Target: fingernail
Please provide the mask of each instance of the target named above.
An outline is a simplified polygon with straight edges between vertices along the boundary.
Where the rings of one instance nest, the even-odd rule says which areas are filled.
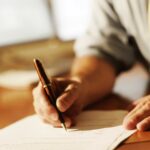
[[[58,101],[57,104],[58,107],[61,112],[65,112],[66,110],[66,106],[64,102],[62,101]]]

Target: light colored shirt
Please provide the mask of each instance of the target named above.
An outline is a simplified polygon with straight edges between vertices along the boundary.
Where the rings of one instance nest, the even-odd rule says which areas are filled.
[[[150,62],[150,36],[148,16],[148,0],[93,0],[93,12],[88,30],[82,37],[77,40],[74,47],[77,57],[88,55],[92,55],[98,57],[103,57],[109,61],[116,66],[119,71],[127,69],[132,66],[137,59],[138,47],[140,52],[148,63]],[[138,46],[133,45],[133,40]]]
[[[149,30],[150,32],[150,0],[149,0],[148,5],[148,20]]]

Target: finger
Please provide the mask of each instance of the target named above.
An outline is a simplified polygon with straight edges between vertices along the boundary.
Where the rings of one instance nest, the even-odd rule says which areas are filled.
[[[58,85],[57,88],[65,89],[69,84],[75,84],[79,83],[79,78],[78,80],[74,78],[70,79],[71,78],[56,78],[55,81],[56,85]]]
[[[71,84],[71,80],[64,78],[52,78],[53,83],[52,81],[53,90],[55,94],[56,97],[60,96],[64,91],[69,84]]]
[[[55,127],[61,127],[61,126],[58,115],[54,107],[50,105],[46,105],[44,106],[43,104],[43,107],[39,107],[39,104],[36,108],[35,106],[35,109],[37,113],[40,117],[41,119],[42,117],[43,122],[50,124]],[[66,127],[67,127],[69,128],[72,124],[72,120],[70,118],[66,117],[64,117]]]
[[[130,130],[131,129],[137,128],[136,127],[136,125],[145,118],[149,116],[150,115],[150,111],[149,111],[150,109],[147,105],[143,104],[144,105],[139,105],[132,110],[125,118],[123,122],[123,124],[125,127],[126,128]]]
[[[45,94],[45,93],[42,87],[41,83],[39,83],[37,87],[33,89],[32,93],[33,97],[33,100],[36,101],[40,102],[42,97],[43,102],[42,100],[42,103],[44,103],[48,104],[49,102],[46,95]]]
[[[78,90],[76,85],[74,84],[70,84],[66,89],[64,93],[59,97],[58,98],[56,102],[56,104],[58,108],[61,112],[65,112],[74,102],[79,96]]]
[[[68,84],[69,85],[71,82],[72,84],[72,81],[66,78],[59,78],[55,79],[55,84],[56,84],[58,89],[60,90],[63,89],[64,90]]]
[[[32,90],[33,99],[33,103],[34,109],[37,114],[42,116],[42,110],[40,106],[39,108],[40,104],[39,101],[40,97],[39,99],[41,92],[41,87],[38,83],[38,86]]]
[[[42,86],[39,84],[37,84],[39,85],[32,90],[33,100],[37,100],[39,96],[39,94],[41,91]]]
[[[145,131],[149,129],[150,129],[150,116],[146,118],[139,123],[137,125],[137,129],[141,131]]]
[[[57,83],[58,82],[60,84],[68,84],[76,82],[70,79],[71,78],[67,78],[57,77],[59,78],[55,79]]]
[[[43,122],[45,122],[51,124],[56,127],[60,127],[61,123],[60,125],[60,122],[58,118],[58,115],[55,109],[49,102],[49,101],[45,95],[45,93],[44,92],[41,84],[40,84],[33,90],[33,94],[34,100],[33,102],[36,113],[40,116],[41,119],[42,117]],[[70,127],[72,123],[71,119],[66,117],[65,116],[65,121],[66,127]],[[65,90],[70,90],[69,88]]]
[[[50,119],[44,118],[42,118],[43,122],[45,122],[52,125],[52,126],[57,127],[62,127],[61,124],[60,120],[55,121]],[[73,123],[71,119],[68,117],[64,116],[65,123],[64,123],[67,128],[70,128],[71,127]]]
[[[147,97],[144,97],[134,102],[134,104],[136,107],[135,108],[135,112],[133,111],[132,110],[133,114],[137,111],[140,110],[142,110],[142,109],[146,111],[150,110],[150,96],[145,96]],[[131,114],[132,116],[132,113]]]
[[[140,98],[139,100],[137,100],[131,103],[127,108],[128,111],[130,111],[136,107],[139,103],[141,100]]]
[[[70,118],[66,116],[64,116],[65,124],[66,127],[69,128],[73,125],[73,123],[71,119],[72,118]]]
[[[54,127],[61,127],[60,121],[59,120],[55,121],[47,118],[42,117],[44,118],[41,118],[41,119],[43,122],[48,124]]]
[[[58,120],[58,114],[54,106],[52,105],[48,102],[47,103],[47,99],[46,101],[45,98],[41,96],[40,101],[37,107],[39,107],[40,110],[41,108],[42,115],[46,118],[51,119],[49,120],[54,120],[54,121]]]
[[[42,89],[40,83],[37,88],[33,91],[34,98],[34,102],[33,103],[36,113],[40,115],[45,117],[46,118],[53,120],[56,120],[54,121],[58,120],[58,115],[56,109],[55,110],[54,106],[51,105],[48,98],[46,97],[44,93],[43,88]]]
[[[127,111],[130,111],[134,109],[135,107],[136,106],[132,103],[127,106]]]

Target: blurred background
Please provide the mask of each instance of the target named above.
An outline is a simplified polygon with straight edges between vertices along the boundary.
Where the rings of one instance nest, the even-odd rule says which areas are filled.
[[[52,0],[0,0],[0,56],[1,64],[0,68],[1,76],[3,75],[8,77],[6,81],[2,78],[0,78],[0,84],[7,85],[18,86],[17,83],[24,86],[25,81],[27,85],[31,80],[36,78],[31,70],[33,70],[32,59],[36,57],[42,59],[49,70],[51,75],[59,73],[67,70],[71,63],[73,54],[73,41],[84,33],[88,25],[91,8],[91,0]],[[23,78],[25,73],[26,73],[26,78],[23,80],[19,80],[13,84],[14,81],[9,80],[18,74]],[[31,72],[22,72],[23,71],[29,71]],[[15,72],[18,70],[20,72]]]
[[[47,72],[51,76],[56,76],[64,74],[69,71],[74,57],[73,48],[74,40],[83,34],[87,28],[91,12],[91,0],[0,0],[0,129],[16,121],[21,118],[34,113],[34,110],[32,104],[32,88],[37,84],[38,79],[37,75],[33,67],[33,58],[38,58],[42,61]]]
[[[86,30],[90,21],[92,6],[92,0],[0,0],[0,128],[1,128],[27,115],[34,113],[32,105],[32,97],[31,90],[33,86],[38,80],[38,79],[33,67],[33,58],[37,58],[41,59],[49,75],[54,76],[62,75],[69,71],[74,57],[73,46],[74,41],[83,34]],[[144,69],[140,64],[136,64],[134,68],[127,72],[120,75],[116,82],[116,86],[114,87],[114,91],[130,99],[134,99],[138,98],[145,93],[148,80],[147,72]]]

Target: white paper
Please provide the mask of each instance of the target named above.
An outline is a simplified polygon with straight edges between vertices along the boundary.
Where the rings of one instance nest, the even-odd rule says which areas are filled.
[[[72,150],[112,150],[122,141],[136,131],[127,131],[121,126],[122,120],[126,113],[125,111],[86,111],[80,114],[77,120],[77,125],[66,132],[63,128],[54,128],[47,124],[42,123],[40,119],[35,115],[24,119],[0,131],[0,149],[3,150],[61,150],[59,149]]]

